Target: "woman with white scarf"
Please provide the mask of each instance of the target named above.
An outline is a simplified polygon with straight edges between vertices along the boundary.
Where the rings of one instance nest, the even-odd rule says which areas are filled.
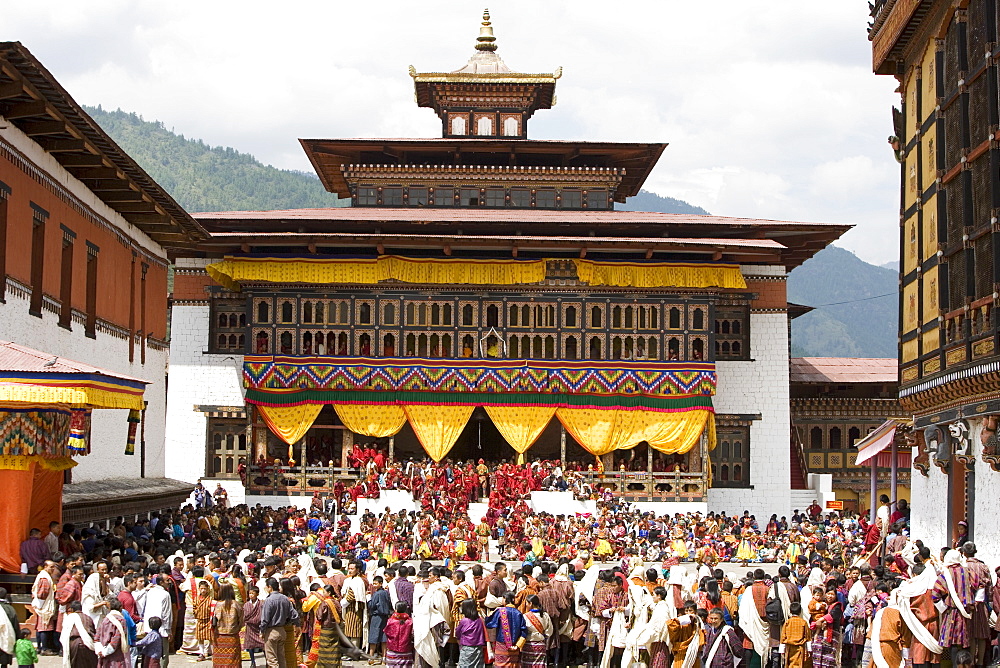
[[[130,668],[131,664],[129,656],[129,640],[125,622],[121,610],[121,602],[114,598],[110,603],[110,610],[98,626],[94,641],[94,648],[98,658],[98,668]]]
[[[97,627],[110,607],[106,599],[109,593],[107,582],[108,568],[106,562],[98,562],[93,565],[93,570],[85,582],[82,589],[82,600],[83,612],[89,616]]]
[[[82,613],[82,607],[80,601],[73,601],[68,604],[63,621],[62,630],[60,638],[63,654],[62,668],[96,668],[98,660],[95,650],[94,635],[96,635],[96,628],[91,618],[87,615]]]

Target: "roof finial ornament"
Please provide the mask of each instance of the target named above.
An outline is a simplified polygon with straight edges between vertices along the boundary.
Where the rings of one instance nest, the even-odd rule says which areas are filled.
[[[489,10],[484,8],[483,19],[480,30],[480,34],[475,45],[475,50],[482,51],[494,52],[497,50],[496,39],[493,33],[493,29],[491,24]]]

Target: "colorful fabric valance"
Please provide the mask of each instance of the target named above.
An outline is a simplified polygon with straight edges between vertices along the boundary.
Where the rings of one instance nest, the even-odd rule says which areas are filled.
[[[119,379],[101,374],[67,373],[40,373],[0,370],[0,403],[49,404],[58,404],[74,406],[87,406],[92,408],[131,409],[141,410],[144,406],[143,397],[146,382]]]
[[[17,410],[4,407],[0,411],[0,455],[10,457],[38,456],[55,457],[64,457],[74,453],[70,448],[70,435],[74,412],[67,407],[53,408],[31,408],[27,410]],[[90,429],[85,424],[80,427],[85,431]]]
[[[325,284],[359,284],[370,285],[385,281],[395,281],[420,284],[450,284],[505,285],[539,283],[545,279],[546,264],[544,259],[524,260],[481,260],[452,258],[438,259],[410,258],[389,255],[366,259],[343,259],[339,258],[251,256],[230,257],[206,267],[207,273],[216,281],[230,290],[239,291],[241,282]]]
[[[675,287],[680,288],[725,288],[746,289],[747,285],[738,265],[657,263],[649,262],[601,262],[589,260],[575,259],[575,263],[579,280],[591,286],[605,286],[651,288]]]
[[[645,396],[714,395],[716,385],[715,364],[706,362],[632,361],[625,360],[601,361],[386,358],[381,359],[336,357],[245,356],[244,361],[244,384],[249,389],[269,392],[277,390],[309,390],[402,392],[457,393],[514,393],[613,396]],[[433,396],[425,401],[435,402]]]

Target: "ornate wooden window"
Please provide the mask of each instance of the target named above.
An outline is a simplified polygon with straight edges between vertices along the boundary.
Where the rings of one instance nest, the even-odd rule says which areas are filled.
[[[563,189],[560,193],[560,202],[561,208],[578,209],[582,209],[582,192],[578,190]]]
[[[480,206],[480,189],[471,187],[463,187],[460,192],[460,206]]]
[[[609,201],[608,192],[605,190],[588,190],[586,194],[586,208],[591,209],[605,209],[609,208]]]
[[[270,299],[266,298],[254,298],[253,302],[254,306],[254,322],[257,324],[270,324],[271,320],[271,312],[272,308]]]
[[[708,309],[707,305],[691,305],[689,308],[689,314],[690,318],[689,323],[689,329],[699,331],[708,329],[708,320],[707,315]]]
[[[279,302],[280,323],[285,324],[294,324],[296,321],[296,305],[294,300],[290,299],[281,299]]]
[[[248,443],[247,430],[248,422],[244,419],[222,418],[208,418],[205,476],[209,478],[238,478],[239,459],[246,459],[248,455]]]
[[[403,206],[403,187],[386,187],[382,189],[382,202],[384,206]]]
[[[581,342],[580,344],[581,339],[580,335],[574,334],[563,334],[563,342],[562,355],[564,359],[576,360],[580,358]]]
[[[501,188],[487,188],[485,194],[485,206],[494,208],[503,207],[506,205],[505,189]]]
[[[210,302],[210,329],[209,352],[223,354],[243,354],[245,346],[246,323],[246,302],[242,299],[213,298]]]
[[[525,188],[512,188],[510,191],[510,204],[512,207],[525,208],[529,208],[531,203],[531,195],[529,190]]]
[[[461,318],[461,325],[464,327],[470,327],[475,326],[476,320],[476,305],[472,303],[462,303],[461,308],[462,317]]]
[[[667,313],[668,319],[667,328],[675,330],[683,328],[683,314],[681,308],[677,306],[670,306]]]
[[[396,325],[396,304],[393,302],[382,302],[382,314],[381,325]]]
[[[429,202],[429,192],[427,187],[411,187],[408,188],[407,199],[407,204],[410,206],[426,206]]]
[[[370,325],[374,323],[374,300],[369,299],[367,300],[357,300],[355,304],[356,314],[355,324]]]
[[[259,329],[254,331],[254,353],[258,355],[267,355],[272,354],[271,345],[271,331],[268,329]]]
[[[395,357],[400,355],[397,344],[399,337],[398,332],[383,332],[381,335],[381,343],[380,354],[384,357]]]
[[[706,359],[706,353],[708,346],[708,337],[693,335],[688,338],[690,347],[690,353],[688,359],[699,361]]]
[[[433,189],[433,204],[436,206],[455,206],[455,189],[449,187],[439,188]]]
[[[562,327],[567,328],[580,328],[582,318],[581,315],[581,305],[577,303],[564,303],[562,306],[563,312],[562,323]]]
[[[539,189],[535,191],[535,204],[536,208],[556,208],[556,191],[553,189]]]
[[[501,327],[500,320],[500,315],[503,304],[497,302],[490,302],[485,304],[484,321],[482,326],[487,328],[494,327],[498,328]]]
[[[748,305],[726,305],[716,307],[714,317],[715,359],[719,361],[736,360],[750,360],[749,331],[750,316]]]
[[[721,421],[717,428],[717,447],[711,454],[712,486],[719,488],[746,488],[750,486],[750,425],[728,425]]]
[[[378,193],[376,187],[372,186],[358,186],[357,193],[356,203],[361,206],[374,206],[378,204]]]
[[[596,305],[589,306],[589,314],[588,327],[591,329],[603,329],[604,316],[605,305],[601,304]]]
[[[603,335],[591,335],[587,338],[588,348],[588,358],[590,359],[599,360],[604,359],[603,352]]]

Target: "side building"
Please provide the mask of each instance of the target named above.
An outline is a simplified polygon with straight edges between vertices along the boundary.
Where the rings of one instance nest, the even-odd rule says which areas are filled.
[[[857,464],[857,443],[887,420],[896,419],[909,420],[898,401],[898,364],[896,359],[803,357],[790,359],[790,384],[793,454],[798,452],[809,474],[830,475],[837,506],[850,511],[867,513],[870,509],[872,469],[869,464]],[[901,433],[897,438],[904,447],[897,455],[897,498],[909,501],[910,451]],[[876,461],[875,495],[890,494],[891,463]],[[883,461],[891,454],[886,452]]]
[[[996,224],[1000,203],[1000,163],[997,44],[998,6],[994,0],[881,0],[873,4],[871,30],[874,72],[898,79],[901,107],[894,111],[896,126],[893,142],[900,162],[900,403],[913,416],[916,450],[912,483],[914,533],[936,547],[954,543],[964,520],[985,554],[1000,554],[1000,534],[991,530],[1000,511],[1000,454],[996,433],[1000,402],[1000,330],[994,309],[1000,298],[1000,227]]]
[[[94,448],[65,474],[64,520],[81,522],[175,506],[191,489],[185,482],[164,480],[167,344],[167,286],[170,255],[207,238],[200,226],[90,118],[53,76],[20,42],[0,43],[0,340],[34,349],[28,356],[16,346],[0,357],[0,373],[9,385],[11,373],[33,373],[42,385],[65,389],[67,373],[94,373],[143,380],[145,408],[136,417],[134,455],[125,454],[130,428],[128,409],[93,411],[89,439]],[[15,413],[0,411],[0,452],[7,456],[41,451],[42,445],[30,442],[32,437],[6,423]],[[29,359],[35,350],[47,356],[36,364]],[[40,389],[36,398],[44,404],[53,398]]]
[[[527,124],[534,112],[551,108],[559,75],[514,73],[499,56],[488,16],[468,64],[452,73],[420,73],[410,68],[418,103],[441,117],[442,137],[426,139],[304,139],[300,141],[327,190],[352,200],[350,208],[195,214],[211,238],[178,262],[173,297],[167,472],[183,480],[229,478],[232,498],[241,498],[238,472],[246,466],[248,499],[281,504],[330,491],[331,475],[342,475],[352,443],[377,442],[399,460],[427,456],[457,460],[559,459],[594,467],[598,456],[607,473],[593,480],[632,500],[662,509],[788,514],[818,492],[790,489],[787,273],[847,231],[846,225],[617,211],[613,207],[638,193],[666,144],[529,140]]]

